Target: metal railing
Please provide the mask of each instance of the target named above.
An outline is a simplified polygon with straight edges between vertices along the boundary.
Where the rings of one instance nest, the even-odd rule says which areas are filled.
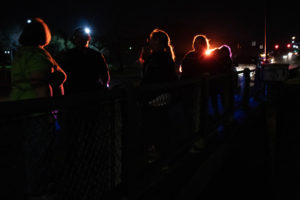
[[[3,136],[10,136],[3,139],[7,147],[6,155],[9,155],[6,164],[9,174],[22,174],[23,159],[22,146],[25,136],[22,130],[26,125],[23,121],[40,117],[35,113],[43,113],[53,117],[54,123],[56,129],[51,151],[54,165],[52,170],[56,176],[56,182],[59,196],[63,199],[96,199],[108,197],[114,193],[124,195],[131,199],[137,198],[148,188],[164,176],[164,168],[177,160],[183,154],[188,151],[198,138],[208,139],[210,122],[208,114],[208,104],[210,100],[212,84],[219,81],[218,85],[222,85],[226,82],[229,87],[232,96],[235,92],[233,79],[238,73],[220,75],[212,77],[203,77],[199,80],[183,81],[160,85],[143,86],[139,87],[127,85],[122,88],[92,93],[46,99],[37,99],[0,103],[0,131]],[[244,70],[245,82],[242,92],[244,106],[248,105],[250,86],[250,70]],[[26,181],[22,175],[10,181],[22,179],[23,187]],[[22,194],[22,185],[17,191]],[[14,153],[10,154],[12,148]]]

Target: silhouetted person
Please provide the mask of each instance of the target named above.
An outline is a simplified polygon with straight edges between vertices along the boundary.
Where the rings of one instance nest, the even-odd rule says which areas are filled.
[[[51,33],[46,23],[41,18],[33,18],[24,28],[19,38],[19,42],[21,46],[18,50],[12,64],[11,74],[12,82],[12,90],[10,94],[10,100],[14,101],[19,100],[38,98],[47,98],[52,96],[52,88],[55,89],[57,95],[63,95],[63,83],[66,78],[65,74],[48,52],[43,48],[51,42]],[[29,200],[34,197],[38,199],[47,194],[48,186],[52,178],[51,169],[51,144],[54,139],[54,123],[53,116],[47,112],[32,114],[22,120],[20,127],[20,135],[23,134],[24,139],[23,150],[24,156],[26,184],[25,192]]]
[[[219,63],[218,73],[228,73],[233,71],[233,66],[232,55],[230,47],[227,45],[223,45],[219,47],[218,56],[217,54],[218,58],[217,59]]]
[[[67,74],[68,75],[68,79],[65,84],[65,90],[67,95],[77,93],[96,91],[100,89],[106,89],[109,85],[110,78],[109,71],[106,61],[103,55],[99,52],[88,47],[91,39],[90,34],[85,31],[85,29],[80,27],[75,30],[71,39],[72,42],[75,46],[75,48],[68,50],[62,54],[60,61],[61,65]]]
[[[10,95],[10,100],[18,100],[48,97],[53,96],[53,89],[56,90],[57,95],[63,95],[64,91],[63,84],[66,79],[66,75],[50,54],[44,47],[50,43],[51,39],[51,33],[48,27],[43,20],[39,18],[34,18],[32,22],[27,24],[19,38],[19,42],[22,46],[18,49],[12,64],[11,74],[12,88]]]
[[[233,113],[234,93],[234,73],[233,75],[234,69],[232,59],[232,55],[230,47],[226,45],[222,45],[217,49],[213,51],[214,60],[213,64],[212,69],[214,75],[225,75],[223,76],[219,76],[211,81],[212,85],[211,89],[211,93],[212,105],[215,110],[218,119],[220,119],[221,115],[219,111],[218,102],[218,95],[220,95],[220,98],[224,113],[224,116],[228,117],[227,116]]]
[[[156,84],[170,82],[178,80],[175,67],[175,56],[173,50],[173,48],[170,43],[170,39],[167,33],[159,29],[155,29],[150,35],[149,46],[144,47],[141,55],[140,60],[143,64],[143,71],[141,85],[148,84]]]
[[[194,48],[186,54],[183,59],[182,64],[182,70],[181,79],[183,80],[192,79],[196,79],[205,74],[210,73],[210,67],[209,69],[210,61],[210,56],[208,56],[207,52],[209,49],[209,42],[206,36],[204,35],[196,35],[193,40],[192,48]]]
[[[162,84],[178,81],[178,77],[176,73],[174,58],[175,58],[172,46],[168,35],[165,31],[158,29],[154,29],[150,35],[148,46],[144,47],[140,58],[140,62],[143,63],[143,71],[141,85]],[[143,120],[146,148],[150,157],[148,162],[152,162],[157,160],[159,154],[161,158],[165,153],[166,147],[162,147],[166,142],[168,138],[168,133],[173,131],[168,129],[170,124],[168,120],[169,107],[168,106],[175,96],[169,93],[164,93],[162,94],[156,94],[146,99],[143,109]]]
[[[220,87],[221,87],[220,92],[221,96],[221,100],[224,110],[224,115],[227,117],[232,117],[234,110],[234,93],[237,82],[236,79],[237,79],[237,75],[235,73],[235,69],[233,65],[231,48],[227,45],[223,45],[218,49],[220,49],[219,53],[219,57],[218,59],[220,63],[220,72],[218,73],[222,73],[230,75],[224,82],[223,85],[221,82]]]
[[[210,75],[213,73],[212,68],[213,65],[212,60],[213,55],[210,54],[210,47],[208,39],[205,35],[195,35],[192,44],[192,50],[187,53],[184,57],[181,64],[182,68],[181,80],[195,80],[199,79],[204,76]],[[207,101],[210,96],[202,96],[206,92],[199,93],[199,88],[191,86],[185,90],[184,100],[186,113],[187,123],[190,123],[188,132],[199,132],[202,127],[199,122],[200,116],[197,110],[201,109],[200,106],[200,101],[204,100],[204,97],[207,97]],[[202,91],[205,91],[206,87],[201,87]],[[199,98],[201,94],[201,99]]]

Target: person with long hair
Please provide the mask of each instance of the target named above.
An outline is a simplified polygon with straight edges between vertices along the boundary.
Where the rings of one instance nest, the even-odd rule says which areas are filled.
[[[179,81],[176,73],[175,64],[175,56],[169,35],[164,31],[160,29],[154,29],[151,33],[148,40],[148,44],[143,50],[139,60],[143,65],[143,71],[141,85],[162,84]],[[148,156],[147,162],[150,163],[154,162],[166,155],[164,145],[166,145],[166,141],[170,139],[167,133],[171,132],[170,127],[170,122],[168,121],[169,109],[168,104],[169,106],[174,99],[174,94],[167,92],[169,93],[156,94],[146,99],[145,106],[143,106],[142,119],[145,129],[144,135],[145,141],[145,149]]]
[[[145,48],[141,55],[140,60],[143,64],[143,71],[141,84],[160,83],[174,81],[178,80],[175,67],[175,56],[169,35],[164,31],[160,29],[154,29],[151,33],[149,39],[149,46]]]
[[[233,65],[231,48],[227,45],[224,44],[219,47],[216,51],[216,61],[215,68],[216,74],[225,74],[229,75],[224,78],[217,80],[216,90],[216,94],[220,94],[221,101],[223,109],[224,114],[222,115],[226,118],[229,118],[229,120],[232,120],[233,113],[234,95],[234,89],[236,86],[237,75],[233,73],[235,72]]]

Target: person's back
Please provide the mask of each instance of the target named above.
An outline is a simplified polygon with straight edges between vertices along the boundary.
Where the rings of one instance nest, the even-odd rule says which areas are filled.
[[[203,35],[196,35],[194,38],[192,48],[193,46],[193,50],[189,51],[184,57],[182,63],[182,69],[181,80],[194,79],[196,79],[206,73],[209,73],[210,67],[209,68],[210,62],[210,57],[206,56],[206,52],[209,48],[209,46],[208,39]]]
[[[12,89],[10,95],[10,100],[15,101],[27,99],[44,98],[48,98],[57,95],[63,95],[63,84],[66,78],[64,71],[60,68],[50,54],[44,47],[50,43],[51,39],[51,33],[49,28],[45,22],[39,18],[34,18],[24,28],[18,40],[21,46],[18,50],[12,64],[11,76],[12,82]],[[19,130],[18,137],[22,137],[22,143],[21,149],[24,165],[24,179],[25,186],[24,191],[28,199],[41,199],[48,195],[47,192],[49,184],[53,181],[54,174],[52,170],[52,165],[51,150],[53,142],[55,139],[55,119],[52,113],[47,110],[27,114],[15,123]]]
[[[226,45],[222,45],[219,49],[218,62],[219,67],[218,69],[218,73],[222,74],[223,73],[228,73],[233,72],[233,63],[232,58],[231,51],[230,47]]]
[[[31,82],[31,74],[39,71],[45,72],[46,75],[44,80],[40,79],[40,86],[44,85],[47,86],[49,77],[51,72],[51,67],[53,67],[50,62],[50,58],[44,49],[38,47],[29,46],[25,47],[20,47],[12,64],[11,76],[12,78],[12,89],[10,95],[10,100],[14,100],[31,99],[40,97],[36,92],[35,86]],[[50,96],[50,93],[46,94],[45,92],[45,97]],[[37,83],[36,87],[38,87]]]
[[[158,52],[156,53],[152,53],[145,62],[144,65],[144,72],[141,84],[145,84],[156,83],[156,84],[160,83],[164,83],[178,80],[175,69],[175,63],[167,52]]]
[[[42,19],[34,18],[31,23],[27,24],[19,38],[19,42],[21,46],[17,51],[17,53],[13,60],[11,72],[11,76],[12,88],[10,94],[10,100],[18,100],[29,99],[53,96],[53,91],[55,91],[55,95],[63,95],[63,84],[66,78],[64,71],[60,68],[50,54],[44,47],[50,43],[51,39],[51,34],[49,29],[45,22]]]
[[[234,94],[234,70],[231,57],[232,57],[230,47],[226,45],[223,45],[214,51],[216,51],[216,59],[214,69],[215,67],[215,74],[218,75],[224,75],[214,80],[215,87],[212,95],[216,95],[220,94],[223,111],[224,112],[223,117],[229,117],[233,114]],[[216,109],[218,108],[216,96],[213,103],[214,104],[215,104]]]
[[[68,50],[62,54],[60,61],[61,66],[63,67],[68,76],[68,78],[65,84],[65,91],[67,95],[77,93],[96,91],[102,88],[107,88],[110,80],[109,72],[107,64],[103,55],[99,52],[88,47],[91,38],[89,34],[84,32],[85,29],[79,28],[74,32],[72,40],[76,47],[72,49]]]
[[[194,79],[196,79],[204,75],[205,74],[210,74],[211,72],[211,57],[205,56],[199,57],[199,56],[196,52],[192,51],[193,52],[188,52],[185,56],[182,62],[182,69],[181,80]]]
[[[105,76],[108,72],[107,66],[104,57],[98,52],[92,49],[88,48],[82,49],[74,48],[64,53],[62,63],[61,63],[64,69],[68,76],[68,79],[65,84],[65,88],[66,94],[81,93],[81,92],[94,91],[103,88],[107,88],[108,78],[109,77]],[[104,75],[104,78],[101,78],[101,75]]]

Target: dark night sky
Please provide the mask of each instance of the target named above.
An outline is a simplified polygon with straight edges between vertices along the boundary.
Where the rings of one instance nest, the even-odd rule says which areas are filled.
[[[8,23],[16,23],[21,25],[28,17],[33,17],[38,16],[44,19],[48,24],[52,32],[59,31],[69,35],[75,27],[84,24],[90,25],[93,29],[94,34],[101,35],[112,32],[117,32],[126,38],[143,38],[156,27],[161,28],[168,32],[175,47],[186,49],[190,48],[193,35],[198,33],[205,34],[210,38],[213,44],[229,43],[233,43],[237,41],[246,41],[259,40],[263,41],[264,37],[264,16],[265,10],[264,1],[254,0],[249,2],[228,0],[229,1],[192,1],[188,0],[174,1],[157,0],[149,1],[119,1],[115,0],[94,2],[90,0],[78,1],[71,0],[65,1],[53,0],[48,2],[38,1],[21,1],[9,0],[6,8],[1,13],[1,29]],[[288,38],[294,35],[300,35],[300,26],[299,19],[296,7],[292,2],[284,3],[273,3],[268,3],[267,9],[268,17],[268,32],[269,40],[275,41]]]

